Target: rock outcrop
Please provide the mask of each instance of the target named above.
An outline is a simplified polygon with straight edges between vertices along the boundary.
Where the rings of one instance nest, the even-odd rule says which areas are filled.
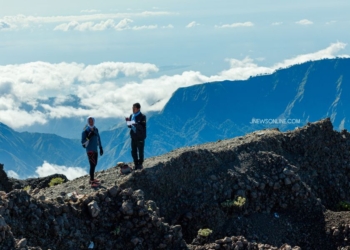
[[[0,191],[3,191],[8,192],[12,190],[12,183],[10,182],[8,177],[5,171],[4,170],[4,165],[2,164],[0,164]]]
[[[245,136],[176,150],[161,156],[147,159],[144,164],[145,169],[135,171],[128,175],[121,175],[119,169],[115,167],[100,172],[96,175],[101,181],[101,186],[98,190],[88,187],[88,177],[84,176],[51,188],[43,188],[34,193],[16,189],[8,193],[1,193],[0,215],[1,247],[17,247],[37,249],[86,249],[92,242],[95,249],[270,249],[349,249],[348,237],[350,237],[350,211],[340,211],[339,203],[350,201],[350,135],[346,130],[335,132],[329,118],[283,133],[275,129],[258,131]],[[200,229],[209,229],[202,234]]]
[[[11,191],[15,189],[23,189],[25,188],[33,190],[36,189],[41,189],[49,187],[49,184],[52,179],[57,178],[61,178],[63,182],[64,183],[68,181],[67,177],[65,175],[61,174],[55,174],[44,177],[32,178],[30,178],[23,180],[13,178],[9,178],[4,170],[4,165],[0,163],[0,191],[10,192]]]

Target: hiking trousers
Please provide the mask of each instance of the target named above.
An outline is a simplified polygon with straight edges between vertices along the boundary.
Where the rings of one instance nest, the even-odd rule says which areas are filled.
[[[131,139],[131,152],[135,166],[138,165],[142,165],[144,160],[144,146],[145,142],[146,141],[142,140]]]
[[[91,151],[87,152],[87,153],[90,166],[90,179],[91,181],[94,180],[94,176],[95,170],[98,160],[98,153],[93,151]]]

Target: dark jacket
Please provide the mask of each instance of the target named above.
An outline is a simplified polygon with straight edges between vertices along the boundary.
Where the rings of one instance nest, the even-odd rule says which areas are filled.
[[[139,140],[145,140],[146,138],[146,116],[140,112],[140,114],[135,117],[135,122],[136,124],[132,125],[136,127],[136,132],[133,131],[133,129],[130,129],[130,135],[132,139]],[[131,114],[129,118],[131,121],[132,116]],[[131,128],[131,126],[127,126],[130,128]]]
[[[89,135],[89,129],[85,128],[82,133],[81,142],[83,145],[88,139],[89,141],[89,142],[86,148],[87,153],[88,152],[90,151],[97,152],[98,147],[102,149],[102,145],[98,129],[95,126],[93,134],[91,135]]]

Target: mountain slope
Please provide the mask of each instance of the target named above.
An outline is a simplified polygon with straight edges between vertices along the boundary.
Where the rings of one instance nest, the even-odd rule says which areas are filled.
[[[153,149],[158,154],[183,145],[189,145],[241,135],[259,129],[270,127],[277,127],[283,130],[291,129],[303,125],[309,121],[315,121],[329,116],[337,130],[349,126],[350,105],[350,59],[336,59],[334,60],[325,60],[307,63],[280,70],[273,74],[253,77],[245,81],[227,81],[197,85],[177,90],[169,101],[160,115],[153,117],[149,123],[150,129],[153,133]],[[300,120],[301,124],[251,124],[252,119],[277,119],[275,118],[295,119]]]
[[[81,157],[81,151],[77,149],[82,149],[79,141],[60,137],[56,135],[50,134],[31,133],[25,132],[20,133],[13,130],[1,123],[0,124],[0,153],[1,151],[0,161],[5,164],[5,168],[8,170],[12,170],[21,176],[31,176],[34,174],[35,168],[42,165],[44,160],[57,164],[62,165],[75,166],[79,161],[79,157]]]

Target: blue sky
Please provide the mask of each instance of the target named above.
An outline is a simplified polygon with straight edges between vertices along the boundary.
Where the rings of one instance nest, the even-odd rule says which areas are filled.
[[[307,60],[314,60],[350,54],[349,48],[350,32],[349,1],[313,1],[263,1],[259,0],[245,1],[111,1],[71,1],[15,0],[1,5],[0,12],[0,121],[14,128],[19,128],[44,123],[53,118],[79,116],[83,117],[96,114],[102,118],[121,117],[130,110],[130,103],[134,103],[136,99],[143,103],[146,111],[160,111],[174,91],[178,88],[209,81],[229,79],[243,79],[255,74],[272,72],[277,68],[287,66]],[[68,105],[66,101],[69,94],[78,96],[81,101],[79,107]],[[41,104],[50,97],[56,97],[54,104]],[[94,90],[87,92],[87,88]]]
[[[242,1],[178,1],[102,1],[21,1],[15,0],[0,9],[0,20],[7,16],[14,17],[20,14],[27,16],[42,17],[41,21],[35,22],[23,21],[28,27],[0,33],[0,65],[36,61],[57,62],[80,62],[88,64],[94,64],[106,61],[141,62],[153,63],[160,67],[174,65],[189,66],[190,69],[199,70],[203,73],[213,74],[225,67],[225,58],[233,58],[242,59],[247,56],[260,60],[264,59],[261,64],[269,65],[300,54],[315,51],[326,47],[331,43],[339,41],[347,43],[350,36],[348,29],[350,22],[348,15],[350,8],[350,1]],[[112,29],[106,29],[102,31],[53,31],[54,27],[67,21],[54,21],[56,16],[71,16],[70,21],[78,20],[83,15],[92,17],[79,23],[91,21],[97,23],[111,19],[117,23],[125,18],[110,18],[106,15],[124,13],[125,17],[133,21],[130,26],[148,26],[157,25],[156,29],[129,30],[116,31]],[[253,26],[230,28],[215,28],[215,26],[251,22]],[[308,20],[313,24],[303,25],[295,23],[303,19]],[[151,16],[136,15],[146,11],[154,12]],[[185,26],[192,22],[200,24],[191,28]],[[174,27],[170,29],[160,28],[169,24]],[[101,15],[98,19],[92,16]],[[343,51],[348,52],[349,48]]]

